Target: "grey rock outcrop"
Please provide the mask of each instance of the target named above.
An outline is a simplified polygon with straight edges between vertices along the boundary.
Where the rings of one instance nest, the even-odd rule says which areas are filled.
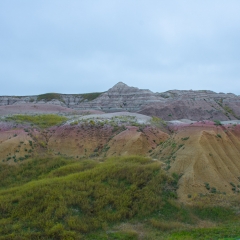
[[[79,105],[79,109],[83,108],[87,109],[87,108],[99,110],[107,112],[125,111],[136,112],[140,110],[143,106],[147,106],[148,104],[157,103],[161,103],[165,100],[160,96],[158,96],[154,93],[149,90],[139,89],[134,87],[130,87],[123,83],[119,82],[107,91],[94,100],[90,102],[85,102]]]
[[[182,119],[184,118],[194,120],[232,120],[240,118],[240,97],[235,95],[231,93],[223,94],[225,93],[216,93],[212,91],[205,90],[195,91],[190,90],[188,91],[173,90],[163,93],[159,93],[160,96],[165,97],[166,101],[162,104],[152,104],[147,106],[139,111],[141,114],[160,116],[165,120]]]
[[[4,96],[0,97],[0,105],[14,105],[27,103],[38,104],[52,104],[78,110],[98,110],[106,112],[114,112],[123,111],[136,112],[151,116],[157,116],[163,118],[164,120],[187,119],[198,121],[199,120],[233,120],[240,119],[240,97],[231,93],[217,93],[207,90],[194,91],[190,90],[172,90],[161,93],[154,93],[146,89],[139,89],[135,87],[131,87],[121,82],[119,82],[107,91],[103,93],[79,94],[45,94],[37,96],[26,96],[18,97]]]

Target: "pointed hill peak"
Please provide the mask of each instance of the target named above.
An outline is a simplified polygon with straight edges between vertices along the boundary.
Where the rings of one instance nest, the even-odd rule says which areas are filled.
[[[153,93],[150,90],[146,89],[140,89],[136,87],[129,86],[126,84],[122,82],[119,82],[116,84],[106,92],[128,92],[128,93],[130,92],[135,93],[139,92],[144,93]]]
[[[119,82],[116,84],[111,88],[116,88],[129,87],[128,85],[122,82]]]

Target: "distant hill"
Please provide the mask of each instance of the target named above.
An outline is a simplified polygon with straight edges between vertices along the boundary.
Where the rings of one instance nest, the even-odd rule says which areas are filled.
[[[5,111],[7,106],[28,104],[32,105],[41,104],[46,104],[55,106],[59,106],[75,110],[85,110],[90,111],[95,110],[105,112],[116,112],[123,111],[136,112],[151,116],[157,116],[165,120],[187,119],[199,121],[200,120],[233,120],[240,119],[240,97],[231,93],[216,93],[212,91],[204,90],[195,91],[189,90],[172,90],[161,93],[153,93],[152,91],[148,90],[139,89],[135,87],[130,87],[123,83],[119,82],[107,91],[102,93],[72,94],[49,93],[36,96],[4,96],[0,97],[0,106],[5,106]]]

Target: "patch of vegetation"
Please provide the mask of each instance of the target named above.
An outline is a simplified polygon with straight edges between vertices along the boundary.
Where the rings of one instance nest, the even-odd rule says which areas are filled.
[[[80,96],[89,101],[91,101],[95,99],[100,96],[103,92],[96,92],[94,93],[90,93],[80,94]]]
[[[215,187],[212,187],[210,191],[212,193],[216,193],[217,191]]]
[[[28,123],[33,124],[41,128],[47,128],[52,126],[61,124],[62,123],[68,119],[65,117],[53,114],[44,114],[42,115],[14,115],[6,118],[7,120],[11,120],[16,122],[19,123]],[[28,132],[29,130],[24,128],[25,132]]]
[[[68,239],[62,236],[67,236],[76,239],[78,234],[82,234],[90,232],[103,227],[103,224],[108,224],[137,217],[144,217],[160,209],[163,203],[161,194],[166,184],[170,185],[174,179],[166,175],[160,168],[159,163],[140,157],[128,157],[124,158],[111,158],[100,164],[98,164],[87,170],[79,172],[79,167],[74,174],[72,169],[76,169],[76,163],[67,167],[62,167],[57,171],[54,165],[48,175],[45,169],[43,174],[38,175],[38,178],[43,180],[32,181],[26,184],[13,188],[9,188],[0,192],[0,225],[5,227],[0,229],[0,236],[20,236],[26,238],[41,237],[47,239]],[[36,179],[36,175],[32,176],[27,174],[26,178],[31,179]],[[14,174],[15,177],[23,178],[22,174]],[[39,169],[37,161],[34,161],[36,170]],[[62,176],[55,177],[57,173]],[[13,178],[12,182],[17,182]],[[89,166],[89,163],[84,163]],[[24,164],[24,167],[29,166]]]
[[[180,239],[184,240],[188,239],[239,239],[236,237],[240,236],[240,224],[239,219],[231,208],[222,207],[218,206],[180,206],[179,204],[173,203],[170,199],[171,204],[167,206],[169,210],[169,214],[168,212],[169,219],[163,217],[162,214],[159,216],[154,218],[154,221],[151,221],[151,226],[153,227],[150,232],[148,239],[173,239],[171,240]],[[209,221],[209,223],[213,223],[217,224],[217,227],[198,228],[197,224],[196,219],[200,219],[202,221]],[[155,228],[159,231],[154,231]]]
[[[46,177],[47,175],[49,177],[54,176],[58,176],[63,175],[61,167],[62,167],[69,164],[75,163],[75,161],[71,159],[61,158],[48,158],[40,159],[36,158],[28,162],[20,164],[21,165],[0,165],[0,189],[4,189],[16,186],[19,186],[28,182]],[[78,168],[73,164],[72,166],[76,168],[76,171],[80,169]],[[53,172],[57,169],[59,169],[60,173],[58,172]],[[67,169],[67,173],[66,174],[71,171]],[[51,175],[48,175],[49,173],[51,172]]]
[[[205,184],[205,188],[208,190],[210,190],[210,186],[209,183],[203,183]]]
[[[107,152],[110,148],[107,144],[105,145],[104,146],[102,150],[102,152]]]
[[[176,200],[177,196],[176,192],[181,175],[174,173],[170,176],[163,171],[159,162],[142,157],[120,157],[110,158],[100,162],[92,160],[79,160],[60,157],[52,158],[36,159],[16,165],[0,165],[0,239],[89,239],[111,239],[134,240],[139,239],[139,230],[116,227],[122,224],[142,225],[140,232],[145,230],[143,239],[153,240],[158,239],[216,239],[226,237],[238,237],[240,224],[236,222],[239,218],[232,209],[216,206],[212,207],[203,205],[199,206],[184,205]],[[210,221],[218,224],[216,228],[198,229],[198,218],[202,221]],[[232,225],[235,224],[235,232]]]
[[[193,210],[194,214],[198,217],[203,220],[209,220],[217,222],[226,222],[232,219],[235,214],[234,214],[233,210],[229,209],[230,208],[225,208],[218,206],[213,206],[211,207],[194,207]]]
[[[237,187],[234,183],[230,182],[230,184],[232,187],[232,191],[235,193],[240,193],[240,185],[237,185]]]
[[[104,233],[100,231],[94,233],[88,234],[86,235],[84,239],[88,240],[92,240],[94,239],[99,240],[103,240],[107,239],[112,240],[138,240],[138,235],[136,231],[129,231],[125,230],[119,231],[119,230],[117,231],[108,231]]]
[[[158,127],[167,126],[167,123],[162,119],[158,117],[154,116],[153,116],[151,120],[151,124]]]
[[[182,240],[189,239],[204,240],[208,239],[229,240],[236,240],[240,238],[240,224],[235,222],[234,223],[230,223],[225,225],[220,226],[211,228],[206,228],[192,229],[176,232],[169,235],[166,239],[171,240]]]
[[[110,123],[109,121],[110,125],[112,125],[113,126],[117,124],[118,127],[118,125],[127,124],[131,124],[133,126],[142,127],[143,125],[138,123],[136,117],[137,116],[114,116],[116,117],[112,117]]]
[[[219,126],[223,125],[222,124],[219,120],[214,120],[214,125]]]
[[[189,139],[189,137],[183,137],[185,138],[181,138],[181,140],[185,141]]]
[[[74,121],[70,123],[71,126],[78,125],[78,121]]]
[[[229,114],[233,115],[236,119],[240,119],[239,118],[235,113],[229,106],[225,105],[223,105],[223,99],[221,99],[218,101],[216,102],[220,105],[218,106],[221,106],[225,111],[226,116],[230,119]]]
[[[221,138],[223,137],[219,134],[217,134],[216,136],[217,138]]]
[[[55,99],[60,101],[63,102],[64,102],[63,98],[62,97],[59,93],[48,93],[44,94],[38,95],[37,100],[38,101],[44,100],[48,102]]]

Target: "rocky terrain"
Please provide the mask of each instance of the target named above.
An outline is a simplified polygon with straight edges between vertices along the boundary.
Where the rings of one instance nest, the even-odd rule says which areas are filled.
[[[211,91],[180,91],[174,90],[161,93],[157,93],[128,86],[123,83],[118,83],[106,92],[72,95],[50,93],[37,96],[15,97],[0,97],[0,227],[0,239],[155,239],[223,239],[227,237],[237,237],[240,233],[239,228],[240,170],[240,97],[233,94],[215,93]],[[178,230],[181,238],[175,238]],[[151,238],[143,238],[149,234],[153,234]]]
[[[148,156],[160,162],[167,171],[182,175],[179,185],[178,195],[185,202],[189,194],[209,193],[209,189],[223,193],[233,194],[232,185],[239,186],[240,170],[239,160],[240,154],[239,121],[240,117],[240,97],[233,94],[215,93],[211,91],[182,91],[174,90],[161,93],[154,93],[149,90],[142,90],[134,87],[130,87],[120,82],[104,93],[96,93],[77,95],[68,95],[51,93],[37,96],[17,97],[0,97],[0,161],[9,164],[18,164],[30,158],[38,156],[67,156],[75,159],[92,158],[102,158],[114,156],[122,156],[135,155]],[[50,127],[45,127],[24,121],[20,121],[14,118],[14,114],[25,114],[34,116],[36,114],[55,114],[64,116],[65,120],[62,124],[54,124]],[[236,187],[234,191],[240,191],[240,187]],[[209,184],[207,188],[205,182]]]
[[[107,92],[100,94],[87,95],[74,98],[83,100],[73,107],[67,106],[63,95],[46,94],[31,102],[18,101],[9,105],[0,105],[0,239],[140,239],[217,239],[227,237],[237,237],[240,233],[239,228],[240,168],[240,121],[237,116],[238,96],[230,94],[218,94],[211,92],[205,92],[171,91],[161,94],[129,87],[121,82]],[[194,99],[195,94],[203,93],[199,99]],[[174,236],[179,232],[180,238]]]
[[[21,97],[5,96],[0,97],[0,106],[5,106],[4,111],[7,112],[7,106],[15,106],[29,104],[25,105],[33,108],[36,104],[41,105],[48,105],[61,107],[75,110],[83,110],[87,111],[94,110],[105,112],[120,112],[124,111],[141,113],[150,116],[156,116],[168,121],[182,119],[188,119],[197,121],[202,120],[233,120],[240,119],[240,97],[231,93],[216,93],[212,91],[204,90],[196,91],[188,90],[190,91],[173,90],[161,93],[154,93],[149,90],[144,90],[133,87],[130,87],[123,83],[119,82],[107,91],[103,93],[75,94],[60,94],[52,93],[35,96],[23,96]],[[0,108],[0,115],[3,110],[4,109]],[[9,112],[13,114],[15,112],[11,111]],[[17,108],[15,113],[18,113]]]

